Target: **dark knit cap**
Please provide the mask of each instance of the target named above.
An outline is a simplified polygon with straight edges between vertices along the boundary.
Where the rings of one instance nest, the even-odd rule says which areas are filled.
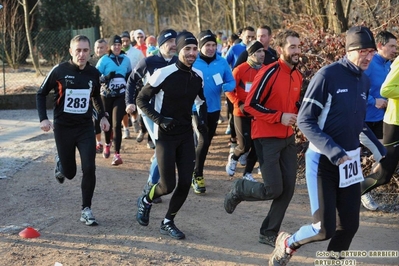
[[[182,31],[184,32],[179,33],[176,38],[176,42],[177,48],[176,46],[177,53],[179,53],[181,49],[187,45],[192,44],[198,45],[197,39],[195,37],[192,33],[187,31]]]
[[[169,40],[169,39],[176,38],[177,34],[173,29],[166,29],[162,31],[161,31],[157,39],[158,47],[162,46],[162,44],[163,44]]]
[[[346,37],[346,51],[358,50],[361,49],[372,48],[376,50],[376,46],[375,41],[373,34],[370,30],[369,28],[362,26],[355,26],[350,28],[347,32]]]
[[[110,46],[111,46],[116,43],[122,44],[122,41],[120,36],[116,35],[114,35],[114,36],[110,38],[109,45]]]
[[[258,41],[254,40],[255,41],[251,41],[247,46],[246,49],[247,51],[249,56],[253,54],[258,50],[262,48],[264,48],[263,44]]]
[[[123,31],[125,32],[121,32],[123,33],[119,36],[122,38],[126,37],[130,39],[130,35],[128,31]]]
[[[198,36],[199,48],[201,49],[204,44],[210,41],[217,43],[215,35],[209,30],[204,30],[206,31],[201,31]]]

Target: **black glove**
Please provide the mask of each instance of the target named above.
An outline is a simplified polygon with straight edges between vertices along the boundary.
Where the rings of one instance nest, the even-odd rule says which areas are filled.
[[[164,119],[163,117],[160,124],[159,124],[161,128],[168,132],[169,131],[176,127],[176,121],[172,118],[168,117],[164,117]]]
[[[205,134],[208,132],[208,128],[206,124],[203,122],[199,122],[198,126],[197,127],[197,128],[200,133],[200,134],[204,135]]]
[[[244,103],[240,102],[238,104],[239,108],[243,115],[244,114],[246,116],[250,116],[250,114],[244,110]]]
[[[103,74],[100,78],[100,83],[106,83],[108,84],[110,80],[114,78],[115,76],[115,71],[113,71],[108,74],[109,75],[103,76]]]

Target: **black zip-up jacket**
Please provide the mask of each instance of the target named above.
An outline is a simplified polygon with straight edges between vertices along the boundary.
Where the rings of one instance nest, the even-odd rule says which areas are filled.
[[[98,114],[98,119],[101,119],[104,115],[104,110],[100,95],[100,85],[99,81],[100,75],[99,71],[88,63],[82,71],[79,67],[71,61],[61,63],[53,68],[49,73],[42,84],[36,95],[37,106],[40,122],[48,118],[46,110],[46,98],[50,91],[54,91],[54,123],[68,126],[72,126],[89,123],[92,123],[92,111],[94,106]],[[73,89],[77,90],[82,89],[90,89],[90,98],[88,102],[85,99],[77,97],[68,97],[69,93],[68,89]],[[87,112],[80,114],[76,114],[64,111],[66,106],[71,108],[72,111],[74,107],[87,108]]]

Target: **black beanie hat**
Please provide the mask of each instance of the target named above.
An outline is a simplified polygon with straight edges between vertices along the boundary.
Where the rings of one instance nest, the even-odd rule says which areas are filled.
[[[362,26],[355,26],[350,28],[347,32],[346,37],[346,51],[359,50],[359,49],[372,48],[376,50],[376,47],[375,40],[372,33],[369,28]]]
[[[173,29],[166,29],[162,31],[161,31],[157,39],[158,47],[162,46],[162,44],[163,44],[170,39],[175,38],[176,38],[177,34]]]
[[[111,46],[116,43],[122,44],[122,41],[120,36],[116,35],[114,35],[114,36],[110,38],[109,45],[110,46]]]
[[[216,38],[214,34],[209,30],[204,30],[206,31],[201,31],[198,36],[199,48],[201,49],[204,44],[210,41],[212,41],[216,43]]]
[[[256,40],[253,41],[252,41],[247,45],[246,49],[248,53],[249,57],[250,56],[256,52],[258,50],[262,48],[264,48],[263,44],[260,42]]]
[[[128,38],[130,39],[130,35],[128,31],[125,31],[123,32],[122,33],[120,36],[121,38],[125,38],[123,37]]]
[[[182,31],[184,32],[179,33],[176,38],[176,42],[177,48],[176,46],[177,53],[179,53],[181,49],[187,45],[192,44],[198,45],[197,39],[195,37],[192,33],[187,31]]]

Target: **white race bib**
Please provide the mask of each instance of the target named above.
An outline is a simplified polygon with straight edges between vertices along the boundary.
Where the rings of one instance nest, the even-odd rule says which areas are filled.
[[[89,107],[89,104],[91,89],[68,89],[68,87],[65,91],[64,112],[68,113],[77,114],[83,114],[87,112]]]
[[[120,77],[118,77],[111,79],[111,80],[108,87],[110,88],[108,89],[115,91],[120,91],[118,92],[123,93],[125,90],[126,86],[126,82],[124,78]]]
[[[220,74],[221,73],[218,73],[214,75],[213,76],[214,81],[217,86],[223,83],[223,80]]]
[[[343,163],[339,165],[339,173],[340,177],[339,186],[340,188],[344,188],[349,186],[363,181],[364,179],[361,167],[360,158],[360,147],[355,150],[354,150],[347,152],[347,155],[353,159],[349,160],[348,160]]]
[[[246,82],[245,85],[245,92],[249,92],[251,88],[252,84],[252,82]]]

